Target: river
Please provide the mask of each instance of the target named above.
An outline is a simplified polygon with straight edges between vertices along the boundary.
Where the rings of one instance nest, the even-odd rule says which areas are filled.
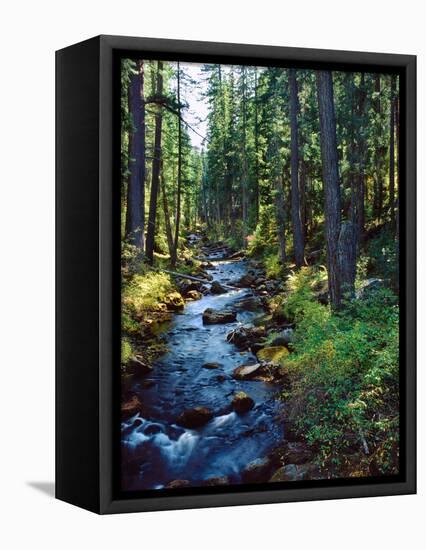
[[[153,372],[149,376],[151,387],[139,380],[134,382],[132,390],[143,402],[145,417],[137,415],[122,423],[122,445],[123,455],[122,490],[162,489],[173,480],[186,480],[192,486],[202,486],[211,478],[226,478],[230,484],[242,483],[241,474],[248,464],[267,455],[283,438],[282,423],[278,420],[279,402],[276,398],[278,387],[274,384],[260,381],[236,380],[231,376],[235,368],[242,365],[257,362],[252,352],[240,352],[233,344],[226,342],[226,335],[239,324],[250,326],[263,311],[246,311],[238,302],[252,294],[250,289],[230,290],[224,294],[203,296],[200,300],[187,303],[182,314],[176,314],[163,335],[169,350],[155,362]],[[215,412],[214,418],[200,429],[186,429],[176,425],[176,420],[183,410],[203,405]],[[218,282],[225,284],[238,279],[247,272],[248,264],[246,260],[230,261],[214,261],[215,269],[210,272]],[[231,308],[238,312],[236,323],[203,325],[202,314],[207,307],[219,310]],[[241,416],[231,409],[232,396],[238,391],[244,391],[255,401],[254,408]],[[204,363],[217,362],[221,367],[214,369],[203,368]]]

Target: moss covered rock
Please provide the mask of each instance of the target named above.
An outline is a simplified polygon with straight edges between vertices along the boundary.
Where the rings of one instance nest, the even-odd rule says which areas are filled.
[[[166,306],[169,311],[179,311],[183,309],[185,304],[184,300],[182,296],[179,292],[175,291],[175,292],[170,293],[164,298],[164,302]]]
[[[232,406],[235,411],[239,414],[243,414],[247,412],[253,408],[255,403],[253,399],[244,392],[240,391],[234,395],[232,402]]]
[[[268,346],[270,347],[265,347],[257,352],[257,358],[262,361],[271,361],[275,363],[280,363],[284,358],[288,356],[289,352],[285,346]]]
[[[186,296],[187,300],[191,300],[191,301],[200,299],[203,297],[202,293],[197,290],[189,290],[186,294]]]

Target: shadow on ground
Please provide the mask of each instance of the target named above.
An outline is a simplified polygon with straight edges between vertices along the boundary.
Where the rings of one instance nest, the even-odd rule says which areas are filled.
[[[29,481],[26,485],[41,492],[45,494],[51,498],[54,498],[55,494],[55,484],[56,483],[47,481],[48,482],[37,482]]]

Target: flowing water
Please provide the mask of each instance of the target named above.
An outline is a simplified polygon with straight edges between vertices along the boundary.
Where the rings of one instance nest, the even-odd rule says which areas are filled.
[[[225,294],[204,296],[201,300],[187,303],[183,314],[175,315],[164,335],[169,351],[158,359],[149,378],[154,384],[148,388],[140,381],[134,383],[132,390],[139,395],[146,412],[145,418],[137,415],[122,423],[122,439],[123,463],[122,482],[124,490],[160,489],[173,480],[188,480],[193,486],[202,485],[208,478],[228,476],[230,483],[241,483],[241,471],[251,462],[263,457],[277,445],[283,436],[281,423],[278,419],[277,386],[267,382],[234,380],[232,371],[239,365],[256,362],[255,356],[249,352],[240,353],[234,345],[226,341],[226,335],[241,323],[248,327],[260,311],[245,311],[237,305],[242,299],[251,295],[250,289],[230,290]],[[186,429],[177,425],[176,420],[183,410],[203,405],[215,413],[214,418],[200,429]],[[248,270],[246,260],[232,262],[222,261],[214,262],[216,269],[210,272],[217,281],[225,284],[238,279]],[[206,308],[223,309],[231,308],[238,312],[236,323],[203,325],[202,314]],[[230,409],[233,393],[243,390],[255,401],[255,407],[246,414],[240,415]],[[209,362],[220,363],[220,369],[206,369],[201,366]]]

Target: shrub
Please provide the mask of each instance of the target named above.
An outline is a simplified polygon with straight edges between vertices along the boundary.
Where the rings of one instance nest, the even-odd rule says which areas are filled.
[[[299,271],[291,273],[287,278],[285,286],[285,292],[277,296],[271,300],[270,304],[275,316],[282,316],[292,321],[297,322],[303,318],[305,312],[305,308],[314,308],[317,304],[314,299],[315,293],[324,290],[327,284],[327,273],[324,268],[302,267]],[[323,307],[320,311],[326,311]]]
[[[259,214],[259,221],[253,234],[248,241],[248,247],[247,251],[249,255],[254,256],[267,256],[265,255],[276,253],[277,247],[276,242],[277,238],[275,213],[273,205],[262,205]]]
[[[380,232],[375,238],[371,239],[367,246],[367,254],[370,259],[369,266],[369,271],[370,275],[380,277],[386,280],[394,289],[398,290],[399,273],[398,244],[394,234],[390,229],[385,227]]]
[[[267,278],[280,278],[283,274],[283,266],[279,257],[278,253],[272,253],[267,255],[264,259],[264,263],[266,271]]]
[[[121,360],[122,364],[125,364],[130,358],[133,354],[133,350],[131,345],[128,339],[126,338],[122,338],[121,341]]]
[[[143,275],[138,274],[134,275],[130,281],[123,285],[122,292],[122,301],[124,313],[131,316],[147,310],[154,309],[158,306],[158,303],[163,301],[166,295],[173,290],[173,286],[169,276],[164,273],[151,271]]]
[[[358,455],[355,474],[353,464],[348,475],[368,475],[373,471],[380,473],[396,473],[398,468],[398,348],[398,309],[395,296],[388,290],[383,289],[370,294],[368,299],[355,301],[347,305],[341,313],[333,315],[328,307],[312,300],[312,279],[307,272],[302,271],[292,278],[288,287],[294,286],[284,308],[297,322],[292,354],[285,360],[286,370],[292,374],[288,405],[290,422],[294,424],[297,430],[317,451],[317,463],[336,476],[347,466],[347,456]]]

